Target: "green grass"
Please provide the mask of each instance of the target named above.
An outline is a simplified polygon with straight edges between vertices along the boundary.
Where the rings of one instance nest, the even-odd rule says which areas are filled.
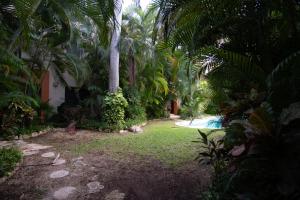
[[[105,136],[104,138],[95,140],[89,143],[82,144],[75,146],[72,150],[73,153],[79,155],[96,150],[109,152],[115,154],[128,155],[133,154],[145,157],[150,157],[158,160],[169,166],[175,167],[180,166],[195,159],[200,149],[200,144],[191,141],[199,140],[197,129],[184,128],[175,126],[173,121],[156,121],[151,123],[144,128],[144,133],[134,135],[132,134],[126,136],[112,135]],[[219,131],[215,134],[222,134],[222,131]]]
[[[21,152],[19,150],[12,148],[7,149],[3,148],[1,148],[0,151],[0,177],[2,177],[8,175],[9,175],[10,172],[13,171],[19,161],[21,160],[22,156]]]

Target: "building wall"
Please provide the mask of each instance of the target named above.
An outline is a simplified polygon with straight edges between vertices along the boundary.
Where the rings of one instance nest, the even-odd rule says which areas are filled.
[[[53,107],[55,112],[56,110],[57,112],[57,107],[61,105],[64,101],[65,103],[65,86],[60,82],[58,77],[56,76],[54,70],[53,72],[53,68],[50,68],[49,71],[49,105]]]
[[[62,83],[61,82],[53,70],[53,68],[50,68],[49,71],[49,105],[53,107],[55,112],[56,110],[57,112],[57,107],[61,105],[61,104],[65,102],[65,88],[66,86]],[[78,86],[75,79],[67,72],[65,72],[64,74],[63,72],[63,77],[69,87],[78,87]]]

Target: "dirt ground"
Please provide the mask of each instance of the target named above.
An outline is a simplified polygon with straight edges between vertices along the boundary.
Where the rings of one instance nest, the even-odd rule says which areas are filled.
[[[79,158],[72,156],[68,149],[72,144],[87,142],[93,139],[103,137],[99,133],[88,131],[77,131],[76,135],[70,135],[61,130],[56,130],[35,138],[25,141],[27,142],[53,146],[52,148],[43,150],[37,154],[29,156],[25,156],[20,168],[4,183],[0,184],[0,200],[24,199],[33,200],[41,199],[46,200],[54,199],[53,193],[62,187],[69,186],[75,187],[77,190],[70,195],[65,199],[94,199],[115,200],[119,199],[136,200],[188,200],[199,199],[199,194],[208,185],[210,178],[210,169],[205,167],[199,167],[196,162],[188,163],[179,169],[175,169],[167,167],[157,160],[149,158],[144,158],[136,155],[124,156],[122,155],[114,156],[106,152],[91,152],[86,154]],[[60,153],[60,157],[66,160],[65,164],[56,166],[50,165],[54,158],[47,158],[41,157],[41,154],[50,151]],[[87,184],[94,181],[98,181],[105,187],[96,193],[89,193]],[[53,179],[48,176],[56,170],[61,170],[63,169],[69,171],[69,175],[65,177]],[[112,197],[108,195],[113,191],[117,191],[126,197]]]

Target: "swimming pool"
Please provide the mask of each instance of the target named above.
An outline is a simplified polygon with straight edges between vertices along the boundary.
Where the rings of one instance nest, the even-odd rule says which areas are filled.
[[[213,117],[208,117],[200,119],[194,119],[193,121],[189,120],[185,120],[176,122],[175,124],[178,126],[182,126],[190,128],[203,128],[214,129],[218,129],[222,128],[222,124],[221,117],[219,116],[211,116]]]

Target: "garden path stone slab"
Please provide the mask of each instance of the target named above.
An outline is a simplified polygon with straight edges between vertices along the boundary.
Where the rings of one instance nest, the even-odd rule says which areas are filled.
[[[137,133],[142,133],[143,132],[143,128],[142,130],[141,126],[134,125],[136,126],[133,126],[128,129],[130,132]]]
[[[51,146],[47,146],[38,144],[30,143],[29,144],[21,145],[21,148],[25,150],[25,149],[30,150],[42,150],[47,149],[53,147]]]
[[[76,188],[71,186],[66,186],[68,187],[63,187],[54,192],[53,196],[55,200],[56,199],[59,200],[70,199],[70,195],[76,192]]]
[[[27,144],[29,144],[23,140],[16,140],[15,139],[14,144],[19,146],[23,146]]]
[[[77,166],[77,168],[86,166],[88,165],[81,160],[78,160],[73,163],[76,168]]]
[[[105,200],[124,200],[125,196],[125,193],[122,193],[118,190],[114,190],[105,196]]]
[[[69,171],[65,170],[57,170],[59,171],[55,171],[51,173],[49,177],[53,179],[60,178],[64,177],[69,175]]]
[[[39,153],[39,150],[42,150],[47,149],[53,147],[51,146],[47,146],[31,143],[27,144],[29,143],[24,142],[21,140],[16,143],[21,149],[24,156],[28,156],[33,155]]]
[[[87,184],[88,189],[88,193],[96,193],[105,188],[104,187],[104,186],[99,183],[101,182],[95,181],[93,182],[91,182]]]
[[[11,146],[13,145],[13,143],[8,141],[0,141],[0,146],[1,148]]]
[[[79,160],[83,160],[83,157],[81,155],[80,157],[74,158],[73,157],[72,162],[78,161]]]
[[[29,156],[34,155],[39,153],[39,151],[37,150],[23,150],[22,152],[24,156]]]
[[[55,157],[55,153],[53,152],[46,152],[48,153],[43,153],[41,156],[45,158],[50,158]]]
[[[66,163],[66,161],[67,160],[63,159],[60,158],[56,160],[51,164],[54,166],[61,165]]]

